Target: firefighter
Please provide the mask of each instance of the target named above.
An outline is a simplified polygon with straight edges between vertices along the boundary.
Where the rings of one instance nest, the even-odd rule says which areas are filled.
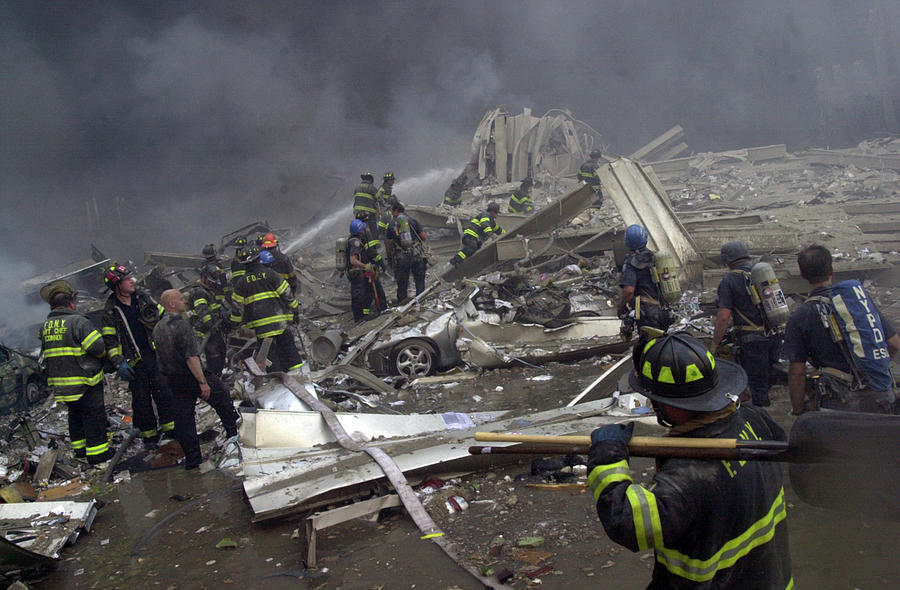
[[[591,187],[595,191],[597,199],[593,207],[599,207],[602,203],[603,198],[602,189],[597,171],[602,154],[601,149],[593,149],[589,155],[590,159],[581,166],[578,173],[578,179]]]
[[[182,315],[188,309],[184,295],[174,288],[162,293],[161,297],[166,313],[153,329],[152,338],[158,355],[160,370],[165,377],[173,396],[175,408],[175,422],[174,435],[185,453],[185,470],[196,469],[203,460],[196,428],[195,405],[197,398],[203,399],[215,410],[225,430],[226,439],[237,435],[237,414],[232,403],[229,391],[215,373],[204,369],[200,360],[200,346],[194,331]]]
[[[753,302],[749,291],[751,264],[749,251],[744,243],[735,241],[723,244],[720,255],[722,262],[729,270],[719,283],[717,290],[717,313],[711,350],[715,355],[730,323],[738,336],[739,350],[738,360],[747,374],[751,398],[753,405],[766,407],[770,405],[768,391],[775,377],[773,365],[778,362],[782,337],[778,334],[766,335],[762,313]]]
[[[885,391],[875,391],[861,383],[859,377],[854,377],[854,368],[850,351],[843,340],[835,342],[829,329],[823,325],[823,319],[817,307],[817,300],[830,299],[833,276],[832,255],[824,246],[813,244],[803,249],[798,255],[798,266],[803,277],[810,285],[809,298],[793,312],[788,321],[784,343],[784,356],[789,362],[788,382],[793,414],[798,415],[808,410],[806,368],[807,360],[818,372],[815,382],[815,405],[825,409],[885,414],[900,413],[896,389],[893,385]],[[900,338],[888,318],[873,305],[872,314],[880,319],[887,356],[894,358],[900,347]]]
[[[451,207],[456,207],[460,205],[462,198],[462,191],[465,185],[464,177],[460,176],[452,181],[450,186],[445,192],[442,204]]]
[[[201,268],[200,280],[195,284],[189,287],[186,300],[187,309],[192,310],[191,324],[195,332],[203,343],[202,349],[206,358],[207,369],[215,375],[221,375],[226,359],[226,347],[225,336],[229,312],[213,289],[214,286],[212,276],[215,272],[215,267],[206,265]]]
[[[518,190],[510,195],[508,206],[508,210],[510,213],[531,215],[534,210],[534,206],[531,194],[532,193],[533,181],[530,176],[523,179]]]
[[[598,516],[609,538],[635,552],[654,549],[655,557],[650,588],[711,588],[784,590],[792,587],[786,516],[787,504],[783,489],[781,467],[774,462],[669,458],[657,461],[656,473],[650,486],[634,483],[630,473],[628,445],[635,423],[606,425],[592,432],[588,464],[588,484],[592,491]],[[784,432],[763,409],[745,405],[737,408],[729,397],[743,392],[748,380],[739,365],[714,357],[701,342],[681,332],[650,340],[634,349],[630,386],[651,399],[659,424],[671,428],[670,437],[776,440],[787,440]]]
[[[368,231],[366,224],[362,220],[356,219],[351,222],[349,227],[350,235],[347,246],[348,264],[348,278],[350,282],[351,306],[355,322],[366,320],[377,311],[385,308],[384,293],[377,276],[377,265],[372,261],[373,249],[366,246],[366,235]],[[372,308],[373,299],[375,304]]]
[[[234,240],[235,251],[230,264],[231,276],[231,283],[244,274],[243,262],[245,249],[247,246],[247,241],[245,237],[239,237]]]
[[[104,281],[111,293],[104,305],[102,334],[109,358],[121,378],[128,381],[132,399],[133,421],[143,441],[149,445],[157,443],[162,434],[171,432],[174,428],[174,419],[172,398],[158,372],[156,357],[150,342],[150,334],[163,312],[163,308],[146,292],[137,288],[135,279],[126,266],[113,263],[105,272]]]
[[[395,177],[393,172],[386,172],[383,176],[383,182],[376,192],[376,202],[378,206],[379,213],[386,211],[389,207],[388,200],[392,194],[393,187],[395,182]]]
[[[205,245],[200,253],[204,256],[204,263],[209,264],[218,264],[218,254],[214,244],[210,243]]]
[[[634,326],[651,328],[665,332],[672,323],[672,318],[668,311],[662,307],[659,287],[654,281],[652,272],[655,262],[655,253],[646,247],[649,235],[644,227],[633,223],[625,229],[625,247],[633,253],[624,262],[620,280],[621,294],[617,309],[617,316],[623,320],[621,332],[624,339],[630,339]]]
[[[289,285],[278,273],[259,262],[261,252],[253,247],[247,255],[246,273],[234,286],[233,301],[240,310],[240,317],[234,310],[231,318],[236,318],[243,327],[254,330],[257,340],[261,343],[264,338],[273,338],[273,345],[269,357],[272,362],[270,372],[290,371],[301,367],[303,363],[288,324],[299,322],[299,305],[292,296]]]
[[[412,273],[417,296],[424,291],[427,266],[424,249],[424,241],[428,238],[418,221],[405,214],[405,207],[398,200],[391,204],[391,214],[393,219],[388,231],[387,248],[390,257],[393,262],[394,275],[397,286],[397,304],[408,297],[409,278]]]
[[[496,235],[502,235],[504,231],[497,223],[496,216],[499,212],[499,205],[495,202],[489,202],[486,212],[471,219],[462,237],[462,248],[450,261],[451,265],[456,266],[479,249],[487,238]]]
[[[293,296],[296,297],[300,294],[300,285],[292,262],[290,258],[280,250],[276,236],[272,233],[266,233],[261,246],[262,251],[269,251],[273,256],[274,262],[270,267],[280,274],[288,283],[292,291]]]
[[[367,172],[360,175],[362,183],[358,184],[354,192],[354,199],[353,212],[356,219],[363,220],[369,227],[372,235],[377,236],[377,224],[379,209],[378,201],[376,196],[377,190],[374,186],[374,177],[371,172]]]
[[[103,359],[108,355],[101,335],[90,321],[76,310],[76,292],[70,284],[63,280],[56,280],[41,288],[40,295],[50,306],[51,310],[40,332],[41,350],[45,363],[49,386],[53,389],[56,402],[66,402],[68,411],[69,434],[75,457],[87,458],[89,464],[95,465],[110,459],[113,454],[109,447],[106,429],[107,420],[104,402]]]

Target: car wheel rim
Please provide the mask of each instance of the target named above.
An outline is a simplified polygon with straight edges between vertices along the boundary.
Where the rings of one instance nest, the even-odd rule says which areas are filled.
[[[398,352],[396,364],[399,373],[411,377],[418,377],[427,375],[431,368],[432,359],[429,352],[418,346],[409,346]]]

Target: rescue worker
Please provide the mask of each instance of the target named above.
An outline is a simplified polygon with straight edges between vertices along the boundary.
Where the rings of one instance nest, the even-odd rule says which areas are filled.
[[[230,264],[231,276],[231,283],[244,274],[243,262],[245,255],[245,249],[247,246],[247,241],[245,237],[241,237],[234,240],[235,250],[233,257]]]
[[[499,205],[495,202],[489,202],[486,212],[471,219],[462,236],[462,248],[450,261],[451,265],[456,266],[479,249],[487,238],[496,235],[502,235],[504,231],[498,224],[496,217],[500,210]]]
[[[394,203],[399,202],[397,196],[392,194],[388,197],[386,209],[380,214],[378,223],[379,237],[385,244],[385,252],[387,255],[389,266],[391,261],[390,250],[387,244],[389,230],[393,220],[391,209]]]
[[[188,289],[186,303],[187,309],[194,311],[190,321],[196,334],[201,340],[208,370],[215,375],[221,375],[226,359],[225,325],[228,321],[228,312],[212,289],[211,275],[214,267],[206,265],[201,268],[200,280]]]
[[[623,266],[620,280],[621,294],[617,309],[617,316],[623,320],[621,332],[624,339],[630,339],[635,324],[639,330],[644,326],[665,332],[673,322],[670,313],[662,307],[659,288],[653,277],[652,270],[655,264],[655,253],[646,247],[649,235],[644,227],[633,223],[625,229],[625,246],[631,252]]]
[[[132,399],[133,422],[144,442],[150,445],[157,443],[162,434],[171,432],[174,428],[173,404],[171,394],[161,380],[157,367],[156,356],[150,341],[150,335],[163,312],[163,308],[146,292],[137,288],[135,278],[126,266],[113,263],[107,270],[104,277],[105,284],[112,292],[105,302],[102,333],[109,358],[121,378],[128,381]]]
[[[653,549],[656,555],[649,589],[711,588],[784,590],[792,588],[785,501],[780,464],[769,462],[671,458],[657,460],[656,473],[650,486],[635,484],[630,474],[628,445],[635,423],[611,424],[592,431],[588,463],[588,484],[592,491],[598,515],[609,538],[635,552]],[[737,408],[728,396],[743,392],[748,381],[740,366],[714,357],[701,342],[681,332],[650,340],[633,351],[634,369],[630,376],[631,387],[650,398],[660,424],[671,429],[670,437],[775,440],[787,440],[784,432],[763,409],[745,405]]]
[[[793,414],[798,415],[816,406],[825,409],[887,414],[898,413],[897,391],[893,387],[886,391],[873,391],[865,387],[854,378],[848,350],[839,342],[834,341],[828,328],[824,326],[816,303],[822,299],[830,299],[833,271],[831,251],[820,245],[814,244],[803,249],[798,255],[798,263],[802,276],[810,285],[810,297],[789,317],[784,342],[784,356],[789,362],[789,390]],[[900,338],[888,318],[876,309],[871,311],[880,318],[888,354],[892,359],[900,348]],[[819,372],[815,382],[814,403],[807,403],[807,382],[805,366],[808,360]]]
[[[106,428],[107,419],[104,401],[103,362],[107,353],[102,337],[88,318],[77,312],[76,305],[77,294],[72,285],[62,279],[46,284],[40,291],[40,296],[50,305],[51,310],[40,331],[41,351],[45,362],[48,384],[53,390],[56,402],[65,402],[68,410],[69,437],[76,457],[87,458],[89,464],[95,465],[112,458],[113,453],[109,446]]]
[[[424,291],[427,266],[423,244],[427,237],[418,221],[406,214],[404,205],[396,200],[391,206],[391,212],[393,219],[388,231],[387,249],[393,263],[394,276],[397,286],[397,304],[408,297],[409,278],[412,273],[417,296]]]
[[[200,253],[204,256],[204,263],[218,263],[218,254],[216,250],[215,245],[210,243],[205,245]]]
[[[237,435],[237,415],[228,390],[216,374],[203,368],[200,358],[200,345],[190,324],[182,315],[188,307],[184,296],[178,289],[171,289],[162,293],[160,298],[165,309],[165,314],[153,329],[152,338],[158,357],[160,369],[173,395],[175,410],[175,422],[174,435],[185,453],[185,470],[197,469],[202,461],[199,438],[196,430],[195,403],[199,397],[207,402],[216,412],[225,430],[226,439]]]
[[[263,241],[261,246],[262,250],[270,252],[274,258],[274,262],[270,267],[280,274],[288,283],[295,298],[300,294],[300,285],[292,262],[290,258],[280,250],[276,236],[272,233],[268,233],[263,236]]]
[[[388,200],[392,194],[393,187],[395,182],[395,177],[393,172],[386,172],[383,176],[383,182],[376,192],[376,204],[377,202],[379,213],[388,210]]]
[[[533,185],[533,180],[530,176],[523,179],[518,190],[510,195],[508,206],[508,211],[511,213],[531,215],[534,210],[534,206],[531,194]]]
[[[602,193],[602,189],[597,172],[602,154],[601,149],[593,149],[589,155],[590,159],[581,166],[578,173],[578,179],[591,187],[595,191],[597,198],[594,206],[599,207],[602,203],[603,198]]]
[[[380,292],[376,286],[380,287],[377,276],[377,268],[371,259],[372,249],[367,247],[365,242],[367,230],[366,224],[362,220],[356,219],[351,222],[349,227],[350,235],[347,246],[348,266],[348,279],[350,283],[351,305],[354,321],[359,322],[365,320],[382,308],[383,300],[378,302],[377,297],[383,297],[383,288]],[[375,307],[371,306],[375,298]]]
[[[273,345],[269,353],[270,372],[287,372],[301,367],[303,363],[288,324],[299,322],[299,305],[292,295],[288,284],[278,273],[259,262],[261,252],[253,248],[248,255],[246,263],[246,273],[234,286],[233,301],[236,305],[232,318],[246,328],[254,330],[257,339],[260,343],[266,338],[273,338]]]
[[[751,282],[750,273],[752,266],[748,249],[741,241],[723,243],[720,254],[722,262],[729,270],[719,283],[717,291],[717,313],[711,350],[715,355],[730,323],[738,336],[739,353],[737,359],[747,374],[751,400],[754,405],[766,407],[770,405],[768,391],[774,379],[773,365],[778,362],[782,337],[778,334],[767,335],[762,311],[753,303],[749,290]]]
[[[372,235],[377,236],[377,223],[379,210],[377,196],[377,190],[374,186],[374,176],[369,172],[361,174],[361,183],[358,184],[354,192],[354,200],[353,211],[355,218],[363,220],[370,228]]]
[[[462,191],[465,185],[464,178],[460,176],[452,180],[451,184],[445,192],[442,204],[451,207],[456,207],[460,205],[462,198]]]

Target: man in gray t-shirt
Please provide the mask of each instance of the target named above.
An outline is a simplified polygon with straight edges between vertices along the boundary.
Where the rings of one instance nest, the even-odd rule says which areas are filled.
[[[202,457],[196,426],[194,406],[198,397],[210,404],[218,415],[229,438],[237,433],[237,415],[226,387],[216,375],[204,370],[200,360],[200,346],[191,324],[181,315],[186,311],[186,302],[183,294],[174,288],[164,292],[160,299],[165,311],[152,333],[153,344],[156,349],[159,368],[173,394],[175,409],[175,436],[185,453],[185,469],[193,469],[199,467]]]

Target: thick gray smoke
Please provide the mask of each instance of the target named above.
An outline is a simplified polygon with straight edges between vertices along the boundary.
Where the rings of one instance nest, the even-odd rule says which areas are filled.
[[[899,17],[896,3],[793,0],[670,2],[662,0],[539,2],[383,2],[115,3],[97,1],[70,3],[5,2],[0,7],[0,126],[0,214],[4,257],[45,269],[88,256],[91,241],[111,257],[140,259],[143,250],[192,251],[235,227],[259,218],[300,228],[333,214],[350,194],[360,172],[394,170],[406,201],[437,203],[444,187],[435,182],[402,183],[461,168],[467,158],[473,129],[486,109],[504,103],[513,113],[528,105],[536,114],[563,106],[599,130],[617,153],[627,153],[677,122],[685,127],[692,149],[722,149],[782,142],[796,144],[815,139],[814,67],[873,59],[867,27],[870,9],[877,5]]]

